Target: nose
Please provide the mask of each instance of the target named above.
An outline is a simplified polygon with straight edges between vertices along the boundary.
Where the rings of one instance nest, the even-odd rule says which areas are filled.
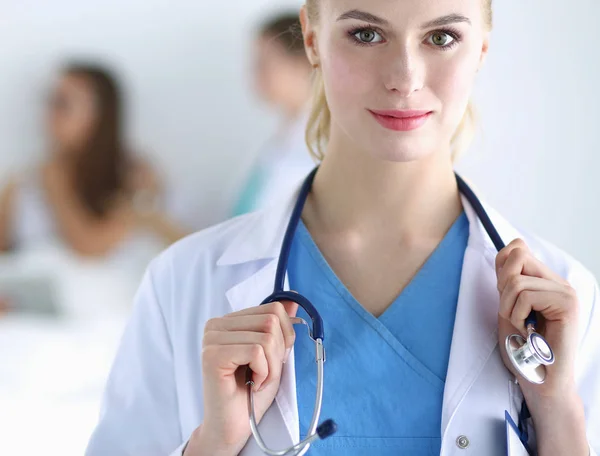
[[[424,84],[424,74],[425,72],[423,59],[416,50],[412,49],[409,44],[404,44],[391,50],[388,62],[387,74],[385,76],[385,86],[387,90],[396,93],[404,98],[409,98],[413,93],[422,89]]]

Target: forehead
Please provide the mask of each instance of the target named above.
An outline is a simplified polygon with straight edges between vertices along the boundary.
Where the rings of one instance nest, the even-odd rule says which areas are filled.
[[[285,57],[287,53],[284,45],[276,36],[270,35],[265,34],[258,37],[255,41],[255,48],[258,53],[261,57],[269,57],[267,56],[276,57]]]
[[[392,25],[406,27],[419,26],[436,18],[452,14],[458,14],[468,17],[474,25],[482,23],[483,15],[483,6],[487,0],[318,0],[320,17],[328,21],[335,21],[343,14],[352,10],[365,11],[384,19]]]
[[[89,81],[85,77],[77,75],[70,74],[66,74],[61,76],[58,82],[57,86],[57,90],[63,92],[68,92],[74,94],[81,94],[88,95],[91,87]]]

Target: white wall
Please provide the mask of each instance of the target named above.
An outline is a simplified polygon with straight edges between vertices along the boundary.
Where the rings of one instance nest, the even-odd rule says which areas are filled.
[[[272,116],[258,105],[248,89],[247,73],[249,36],[254,22],[274,5],[297,5],[299,1],[253,0],[201,1],[147,0],[52,0],[0,0],[0,169],[23,163],[40,152],[39,113],[52,68],[63,56],[94,55],[108,59],[122,74],[129,90],[130,126],[132,141],[153,156],[176,185],[179,194],[186,196],[186,210],[176,209],[199,225],[222,219],[240,178],[273,124]],[[598,115],[600,103],[600,54],[596,46],[596,18],[600,17],[600,3],[596,0],[575,0],[568,2],[533,0],[504,0],[495,2],[496,25],[490,57],[480,76],[475,98],[482,114],[482,133],[458,169],[475,182],[487,199],[517,224],[534,231],[566,249],[600,276],[600,244],[595,237],[600,227],[597,198],[600,193]]]
[[[488,200],[514,223],[551,241],[575,256],[600,278],[600,203],[598,199],[600,192],[600,137],[598,127],[600,119],[600,53],[594,44],[594,28],[600,13],[600,2],[593,0],[577,0],[570,2],[531,0],[495,0],[495,27],[489,59],[481,75],[475,97],[482,117],[480,135],[475,145],[459,166],[459,170],[474,180]]]

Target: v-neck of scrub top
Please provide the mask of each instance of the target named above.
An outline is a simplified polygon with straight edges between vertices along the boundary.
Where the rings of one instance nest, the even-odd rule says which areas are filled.
[[[290,287],[307,297],[319,311],[324,323],[326,359],[324,370],[324,389],[321,421],[331,417],[338,425],[338,432],[328,439],[314,443],[308,453],[312,456],[323,455],[439,455],[441,444],[441,418],[444,387],[448,363],[463,261],[468,238],[468,220],[464,212],[455,222],[437,247],[403,291],[378,319],[367,311],[352,295],[330,267],[303,223],[299,224],[293,240],[288,267]],[[300,326],[296,326],[295,359],[301,437],[305,436],[312,416],[316,389],[316,371],[314,343]],[[311,321],[303,309],[298,309],[298,316]]]

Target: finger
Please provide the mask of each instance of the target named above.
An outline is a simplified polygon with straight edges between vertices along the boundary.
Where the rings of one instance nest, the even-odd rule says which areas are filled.
[[[528,334],[525,325],[526,320],[532,310],[540,313],[547,320],[555,320],[560,318],[568,312],[569,301],[561,298],[565,296],[565,287],[555,282],[540,278],[524,276],[514,276],[501,295],[499,316],[508,321],[524,335]]]
[[[269,375],[264,383],[268,383],[274,375],[278,374],[284,361],[285,349],[281,332],[277,329],[276,334],[259,332],[239,331],[228,332],[210,331],[205,333],[203,341],[204,346],[217,345],[240,345],[245,344],[249,345],[258,344],[262,346],[269,365]]]
[[[528,249],[517,246],[513,246],[507,256],[503,259],[497,260],[497,265],[502,265],[497,267],[498,289],[501,293],[512,276],[521,274],[526,276],[542,278],[564,285],[568,282],[534,257]]]
[[[519,296],[519,294],[526,290],[531,291],[545,291],[559,293],[563,290],[563,286],[554,282],[536,277],[532,277],[520,275],[516,276],[512,276],[500,296],[500,306],[499,313],[502,318],[509,319],[512,314],[514,306]]]
[[[564,282],[561,278],[540,262],[526,249],[519,247],[514,247],[506,259],[502,267],[498,272],[498,289],[501,293],[506,285],[514,276],[521,275],[540,278],[559,283]]]
[[[576,293],[571,288],[558,285],[558,289],[546,290],[525,290],[520,293],[515,304],[511,318],[511,322],[514,318],[517,321],[525,320],[532,310],[541,314],[546,321],[561,321],[565,322],[571,319],[577,319],[578,303]]]
[[[227,315],[223,318],[232,318],[238,316],[272,314],[277,316],[284,337],[286,349],[290,349],[293,345],[295,340],[295,332],[292,324],[290,320],[290,316],[295,316],[298,306],[298,304],[290,302],[280,303],[282,302],[273,302],[275,303],[266,304],[246,309],[233,313]]]
[[[246,331],[209,331],[205,333],[203,340],[203,346],[216,345],[230,345],[253,344],[260,344],[268,355],[277,355],[273,358],[278,358],[282,363],[285,349],[281,332],[278,330],[274,333],[270,333]]]
[[[261,314],[259,315],[229,316],[225,318],[216,318],[208,321],[205,326],[205,332],[212,331],[241,331],[264,332],[271,332],[274,326],[281,331],[281,326],[278,317],[272,314]]]
[[[520,331],[524,335],[528,334],[524,323],[533,309],[543,314],[552,306],[552,302],[556,300],[556,292],[552,291],[538,291],[524,290],[518,296],[513,309],[510,319],[512,325]]]
[[[295,341],[296,335],[291,319],[296,316],[299,306],[297,303],[290,301],[283,301],[282,304],[286,313],[285,323],[286,322],[284,335],[286,343],[286,347],[289,351],[293,346]]]
[[[502,269],[508,257],[514,249],[520,249],[524,250],[529,251],[529,249],[525,242],[521,239],[515,239],[507,245],[497,254],[495,262],[496,268],[496,272]]]
[[[568,281],[547,266],[532,255],[531,254],[524,265],[523,273],[527,275],[544,278],[555,282],[562,285],[568,285]]]
[[[269,373],[269,365],[261,344],[243,344],[241,345],[209,345],[203,349],[203,371],[208,375],[213,374],[218,378],[222,375],[234,375],[238,368],[242,366],[249,366],[253,373],[254,391],[261,389]]]
[[[523,275],[523,268],[529,254],[528,251],[519,247],[512,247],[509,252],[505,257],[504,261],[501,266],[498,267],[497,272],[497,276],[498,284],[497,282],[498,291],[502,293],[507,284],[513,277]]]

